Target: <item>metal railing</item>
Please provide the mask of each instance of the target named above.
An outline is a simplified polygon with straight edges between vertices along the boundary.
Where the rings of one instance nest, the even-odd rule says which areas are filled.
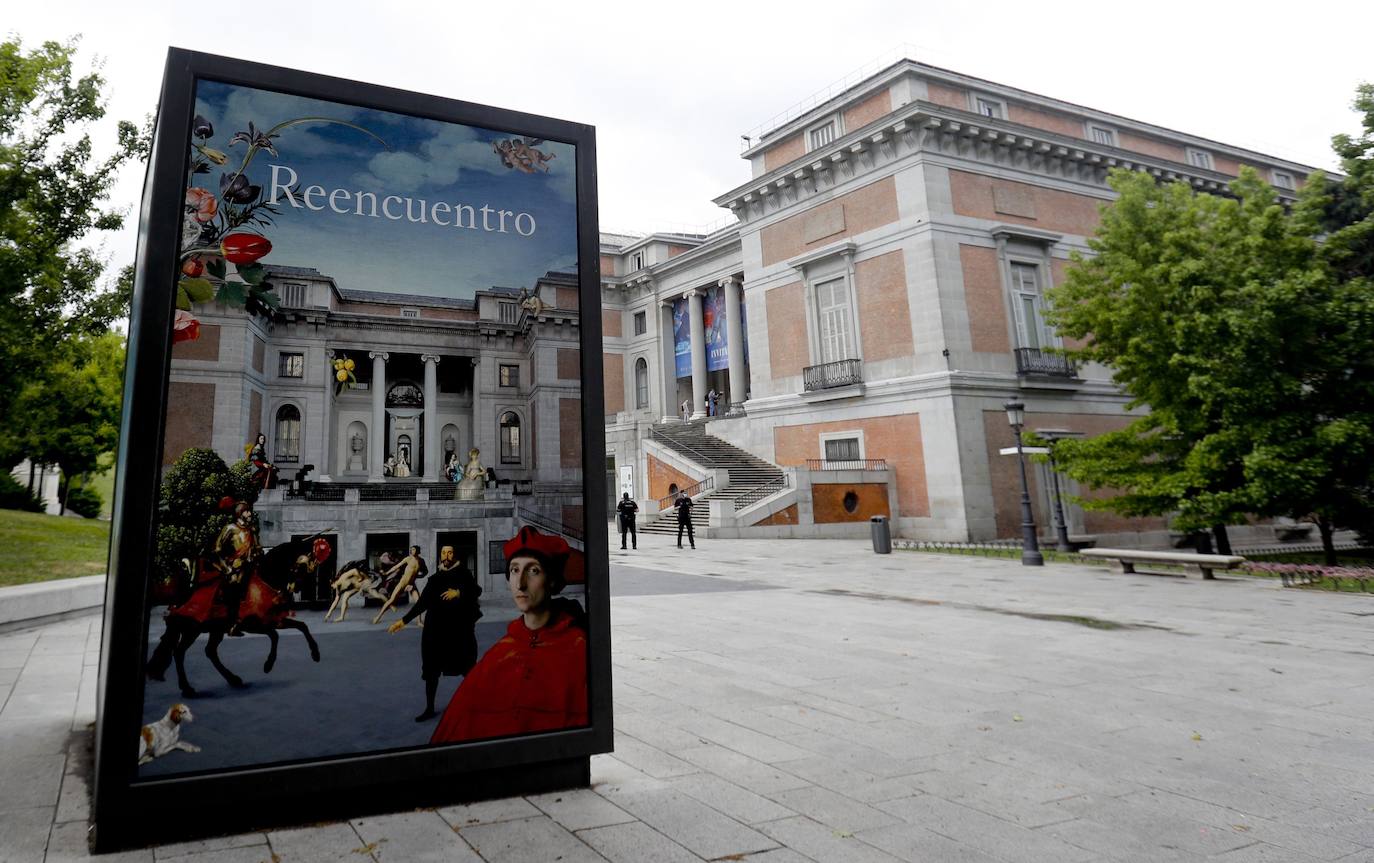
[[[806,459],[806,467],[810,471],[866,470],[871,471],[887,470],[888,466],[885,459],[863,459],[841,460]]]
[[[660,511],[669,509],[680,496],[685,493],[690,499],[714,488],[714,477],[707,477],[694,485],[683,488],[676,492],[659,499],[658,503]]]
[[[752,489],[734,500],[734,510],[738,512],[760,501],[779,493],[790,485],[789,475],[785,474],[762,485]]]
[[[584,532],[581,527],[570,525],[532,509],[517,504],[514,508],[514,514],[516,519],[540,529],[548,533],[557,534],[580,542],[584,540]]]
[[[683,450],[699,460],[702,468],[710,468],[713,463],[712,457],[681,441],[661,431],[655,426],[650,425],[649,429],[651,438],[664,441],[668,447]]]
[[[808,392],[862,383],[862,359],[847,359],[803,368],[804,390]]]
[[[1015,352],[1018,375],[1037,375],[1072,378],[1077,376],[1077,368],[1075,363],[1065,356],[1047,352],[1038,348],[1017,348]]]
[[[370,484],[359,487],[359,500],[363,502],[390,501],[415,501],[417,489],[416,485],[386,485]]]

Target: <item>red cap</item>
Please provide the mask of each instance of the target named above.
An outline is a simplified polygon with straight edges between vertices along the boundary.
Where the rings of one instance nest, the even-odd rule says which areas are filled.
[[[226,512],[233,510],[236,504],[236,500],[231,496],[226,495],[220,499],[218,506],[219,510]]]
[[[332,551],[330,544],[323,538],[318,538],[314,541],[312,549],[315,560],[321,563],[325,562],[329,557]]]
[[[517,535],[504,544],[503,549],[507,562],[522,552],[534,552],[553,562],[563,564],[571,553],[571,547],[560,537],[543,534],[528,525],[521,528]]]

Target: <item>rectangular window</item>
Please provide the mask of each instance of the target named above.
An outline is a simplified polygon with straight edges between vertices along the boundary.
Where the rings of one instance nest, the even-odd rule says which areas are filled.
[[[500,447],[501,453],[500,457],[503,464],[519,464],[521,460],[521,450],[520,427],[518,419],[512,414],[507,414],[500,425]]]
[[[280,286],[279,293],[281,305],[286,307],[297,308],[305,306],[307,297],[307,285],[298,283],[285,283]]]
[[[860,443],[858,437],[846,437],[844,438],[832,438],[824,441],[824,460],[829,462],[858,461],[861,457]]]
[[[1213,170],[1213,160],[1210,152],[1188,148],[1187,155],[1189,164],[1195,167],[1208,170]]]
[[[488,542],[489,550],[489,565],[488,569],[490,574],[505,574],[506,570],[506,564],[504,552],[504,540],[491,540]]]
[[[829,144],[835,140],[836,136],[836,123],[832,120],[810,131],[810,149],[814,150]]]
[[[1112,146],[1116,146],[1116,139],[1114,130],[1104,127],[1094,125],[1089,128],[1091,140],[1097,144]]]
[[[640,252],[635,252],[631,257],[631,271],[638,271],[644,267],[644,254],[641,250]]]
[[[499,321],[502,323],[512,323],[516,322],[518,315],[518,308],[516,303],[512,302],[498,302]]]
[[[976,107],[976,112],[987,117],[995,119],[1003,119],[1003,109],[1001,103],[993,99],[982,97],[976,97],[975,101]]]
[[[1282,189],[1291,190],[1295,188],[1294,180],[1291,174],[1279,171],[1273,171],[1273,185],[1278,188]]]
[[[401,317],[416,319],[420,317],[420,313],[418,309],[412,308],[403,308],[401,311]]]
[[[633,331],[635,336],[644,335],[647,331],[647,317],[646,312],[636,312],[633,317]]]
[[[279,377],[290,378],[304,378],[304,356],[300,353],[284,353],[279,353]]]
[[[503,387],[519,387],[519,365],[511,365],[503,364],[499,366],[499,385]]]
[[[1013,262],[1011,266],[1012,288],[1015,314],[1020,346],[1024,348],[1042,349],[1047,343],[1039,281],[1039,267],[1033,264]]]
[[[852,358],[853,344],[851,312],[847,284],[843,277],[815,285],[821,352],[821,363],[826,364]]]
[[[636,409],[645,409],[649,407],[649,380],[647,362],[641,358],[636,362],[635,369]]]

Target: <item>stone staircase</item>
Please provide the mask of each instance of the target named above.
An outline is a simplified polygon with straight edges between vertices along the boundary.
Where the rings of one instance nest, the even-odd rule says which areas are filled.
[[[686,423],[674,423],[652,426],[651,439],[704,468],[712,470],[729,470],[730,484],[693,498],[694,504],[692,514],[694,530],[700,532],[709,526],[710,500],[728,500],[732,502],[768,483],[782,481],[785,474],[779,467],[723,440],[707,434],[708,419]],[[675,535],[677,530],[675,511],[667,510],[657,517],[651,515],[638,530],[647,533]]]

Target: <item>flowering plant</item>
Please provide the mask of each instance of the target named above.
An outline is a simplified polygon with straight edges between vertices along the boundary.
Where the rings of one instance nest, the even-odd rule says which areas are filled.
[[[287,128],[308,123],[330,123],[348,126],[373,138],[389,149],[383,140],[365,128],[340,120],[324,117],[297,117],[263,131],[250,121],[247,130],[233,133],[225,147],[248,146],[236,170],[220,173],[217,193],[195,185],[196,175],[212,173],[212,166],[225,166],[230,154],[211,145],[215,127],[207,118],[197,114],[192,125],[189,178],[181,234],[180,273],[176,292],[177,323],[175,341],[197,339],[200,323],[191,314],[195,304],[211,301],[244,308],[247,313],[269,315],[280,305],[261,259],[270,254],[272,244],[263,233],[280,213],[276,205],[264,196],[262,186],[251,183],[246,172],[258,151],[277,156],[276,142]]]
[[[341,358],[333,360],[333,373],[336,384],[336,394],[340,394],[357,385],[357,380],[354,373],[355,361],[351,358]]]

